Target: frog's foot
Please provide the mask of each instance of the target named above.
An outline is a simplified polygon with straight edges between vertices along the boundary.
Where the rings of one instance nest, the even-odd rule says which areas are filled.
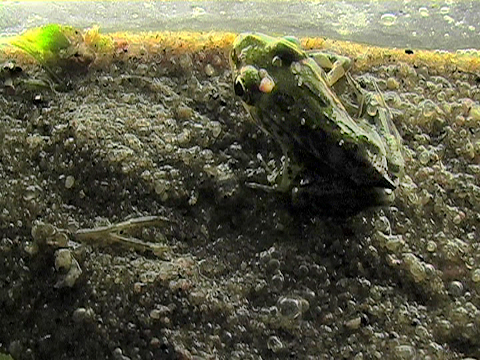
[[[134,218],[115,224],[93,228],[81,229],[77,230],[74,234],[74,238],[80,242],[84,242],[102,244],[119,244],[132,249],[143,252],[150,251],[157,255],[162,254],[166,249],[165,245],[147,242],[128,235],[129,232],[135,230],[140,230],[146,227],[162,225],[173,221],[163,216],[141,216],[143,217]]]
[[[359,104],[359,110],[358,119],[366,112],[372,117],[378,117],[377,113],[379,108],[383,108],[389,112],[390,110],[384,99],[384,98],[375,80],[368,81],[374,87],[374,91],[370,91],[363,88],[362,87],[357,80],[355,80],[349,72],[345,76],[349,84],[353,89],[356,97]]]
[[[290,159],[287,155],[282,157],[282,165],[280,169],[274,166],[270,163],[266,163],[263,158],[259,153],[257,157],[262,164],[264,168],[267,172],[267,180],[272,185],[258,184],[260,183],[250,182],[246,183],[247,186],[254,189],[260,189],[264,191],[271,192],[280,192],[284,193],[288,192],[292,189],[293,185],[293,181],[297,175],[302,169],[300,166],[295,166],[290,163]]]
[[[314,59],[316,63],[326,71],[326,76],[325,80],[330,87],[337,83],[340,79],[346,75],[348,71],[351,67],[352,62],[350,58],[336,54],[326,52],[318,51],[312,51],[307,54]]]

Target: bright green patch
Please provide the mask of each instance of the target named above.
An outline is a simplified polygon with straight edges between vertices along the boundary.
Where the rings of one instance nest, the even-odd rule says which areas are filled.
[[[72,27],[55,24],[51,24],[43,27],[29,30],[23,34],[11,40],[10,44],[22,49],[44,65],[49,62],[61,56],[61,53],[68,50],[75,38],[81,37],[80,32]]]

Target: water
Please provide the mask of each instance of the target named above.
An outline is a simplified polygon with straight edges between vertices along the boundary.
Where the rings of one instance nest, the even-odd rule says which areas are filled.
[[[439,2],[415,0],[403,1],[277,1],[273,7],[270,1],[224,1],[217,1],[48,1],[3,1],[0,5],[0,28],[3,34],[16,34],[27,28],[41,26],[50,23],[64,23],[85,29],[95,24],[100,25],[104,32],[127,31],[228,31],[234,32],[256,31],[299,36],[323,36],[334,39],[347,40],[374,45],[413,48],[453,50],[478,47],[480,3],[476,0]]]

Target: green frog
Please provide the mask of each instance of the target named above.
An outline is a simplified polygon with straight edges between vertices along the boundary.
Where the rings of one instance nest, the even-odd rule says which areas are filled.
[[[352,64],[348,58],[319,51],[305,51],[297,39],[290,37],[274,37],[257,33],[245,33],[238,36],[233,45],[231,60],[235,94],[241,98],[243,104],[257,125],[276,138],[284,155],[284,166],[273,188],[280,191],[290,191],[294,186],[294,179],[305,170],[322,175],[322,179],[330,179],[335,182],[340,179],[343,183],[342,188],[348,188],[352,194],[362,189],[385,189],[390,192],[398,186],[398,179],[403,170],[403,157],[401,153],[401,138],[394,124],[390,113],[379,93],[367,91],[360,86],[348,72]],[[340,99],[331,88],[341,78],[347,79],[358,99],[358,113],[355,120],[349,113]]]

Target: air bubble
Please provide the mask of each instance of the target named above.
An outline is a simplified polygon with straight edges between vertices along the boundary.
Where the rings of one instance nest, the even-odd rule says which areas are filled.
[[[206,10],[203,8],[199,6],[195,6],[193,7],[192,8],[192,17],[197,17],[202,16],[206,14]]]
[[[429,15],[428,9],[425,7],[420,7],[419,10],[420,15],[423,17],[428,17]]]
[[[459,281],[451,281],[448,287],[448,291],[450,295],[458,297],[463,295],[464,289],[464,288],[463,284]]]
[[[301,70],[301,64],[298,62],[293,62],[291,65],[291,70],[293,74],[298,74]]]
[[[407,345],[399,345],[395,347],[394,354],[397,359],[414,359],[416,356],[416,350],[413,346]]]
[[[449,13],[450,9],[448,6],[444,6],[440,9],[440,13],[442,14],[446,14]]]
[[[480,282],[480,269],[475,269],[472,273],[472,281],[476,283]]]
[[[434,102],[428,99],[423,101],[419,104],[419,106],[422,110],[422,113],[425,118],[430,118],[436,114],[436,106]]]
[[[284,283],[284,277],[280,270],[278,270],[278,271],[271,279],[271,284],[273,288],[275,291],[279,291],[282,290]]]
[[[387,14],[383,14],[380,19],[380,23],[386,26],[390,26],[394,24],[396,20],[396,16],[394,14],[390,13],[385,13]]]
[[[437,246],[436,242],[431,240],[432,241],[428,241],[427,246],[427,251],[431,252],[435,252],[437,248]]]
[[[291,319],[297,319],[301,317],[303,313],[307,311],[309,307],[309,303],[307,300],[300,297],[282,297],[278,300],[277,305],[282,316]]]
[[[420,162],[422,165],[426,165],[430,160],[430,152],[427,150],[421,152],[418,158]]]

